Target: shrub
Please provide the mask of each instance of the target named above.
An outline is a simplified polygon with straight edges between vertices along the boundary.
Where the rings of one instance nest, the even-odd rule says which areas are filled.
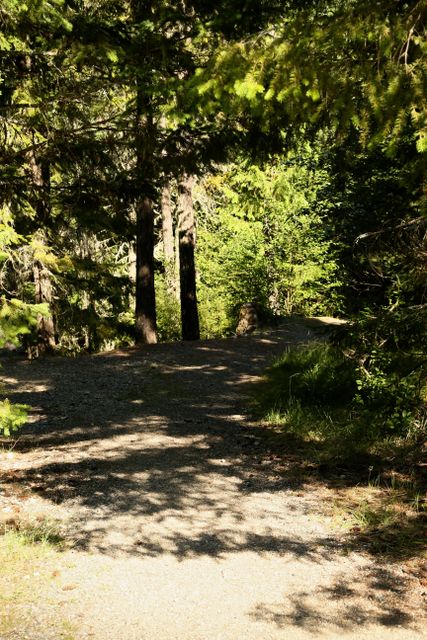
[[[15,431],[21,427],[26,422],[28,406],[20,404],[11,404],[9,400],[7,399],[0,402],[0,435],[8,437]]]
[[[160,342],[167,342],[181,339],[181,330],[180,303],[175,297],[168,292],[164,277],[161,276],[156,279],[156,296],[157,320],[158,338]]]
[[[342,456],[394,437],[416,438],[422,435],[426,422],[421,418],[423,410],[423,400],[420,394],[419,369],[406,371],[400,355],[372,348],[368,358],[361,359],[358,350],[346,350],[341,346],[325,343],[318,343],[291,350],[282,355],[269,370],[258,392],[256,400],[261,417],[284,433],[292,434],[307,439],[320,441],[335,449],[335,455]],[[348,335],[343,342],[351,340]],[[354,335],[355,328],[349,334]]]
[[[407,438],[423,437],[426,424],[426,399],[427,363],[426,356],[427,344],[426,317],[425,312],[417,313],[417,309],[401,308],[397,307],[381,309],[376,315],[367,313],[363,314],[341,341],[351,356],[357,370],[357,383],[358,391],[353,402],[370,418],[372,430],[382,437],[398,435]]]

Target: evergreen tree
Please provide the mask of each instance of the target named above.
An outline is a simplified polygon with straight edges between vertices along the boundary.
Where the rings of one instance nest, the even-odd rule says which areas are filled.
[[[184,340],[198,340],[200,336],[199,320],[197,304],[195,258],[196,232],[192,194],[194,177],[184,173],[179,182],[178,212],[179,248],[181,313],[182,323],[182,336]]]

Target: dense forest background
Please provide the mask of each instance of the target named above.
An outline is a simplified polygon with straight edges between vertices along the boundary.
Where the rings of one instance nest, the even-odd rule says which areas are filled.
[[[292,314],[340,316],[351,320],[332,345],[302,353],[298,364],[285,360],[280,366],[285,377],[303,369],[307,374],[293,390],[293,408],[317,391],[318,401],[337,413],[337,424],[357,425],[357,433],[377,439],[392,435],[419,440],[426,434],[427,263],[425,193],[427,143],[425,1],[390,0],[222,1],[58,0],[0,0],[0,217],[1,343],[23,344],[31,356],[54,352],[73,355],[137,343],[231,335],[235,329],[241,305],[254,301],[271,322]],[[7,434],[24,421],[24,408],[2,402],[2,430]],[[345,406],[331,408],[338,394]]]

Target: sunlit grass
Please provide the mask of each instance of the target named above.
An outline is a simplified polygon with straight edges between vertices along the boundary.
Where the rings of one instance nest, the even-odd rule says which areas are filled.
[[[427,557],[427,504],[426,495],[415,482],[409,479],[403,480],[392,474],[391,479],[379,476],[365,486],[361,485],[344,489],[339,492],[339,496],[334,503],[333,517],[338,527],[347,534],[350,545],[362,543],[372,551],[392,557],[416,556]]]
[[[270,449],[287,460],[286,471],[301,479],[303,475],[316,473],[316,482],[323,482],[332,487],[331,501],[335,506],[332,514],[340,529],[347,534],[349,545],[361,545],[373,552],[393,556],[421,557],[425,552],[427,544],[426,528],[427,522],[426,495],[421,470],[422,444],[393,434],[381,436],[371,424],[369,411],[359,414],[353,400],[357,389],[353,365],[340,350],[326,343],[320,343],[285,352],[267,372],[256,393],[254,404],[254,410],[263,429],[265,442]]]
[[[295,436],[305,441],[316,441],[322,444],[319,454],[324,459],[347,460],[368,452],[382,455],[387,449],[400,451],[421,437],[422,429],[417,424],[412,438],[410,429],[400,435],[398,427],[384,426],[386,419],[382,420],[382,407],[375,405],[362,405],[358,392],[358,371],[353,360],[346,356],[341,349],[326,342],[319,342],[289,350],[282,355],[266,373],[255,394],[253,405],[255,416],[276,435]]]
[[[22,633],[25,628],[31,628],[33,623],[30,613],[30,607],[35,606],[40,602],[52,579],[53,574],[52,569],[58,557],[58,550],[62,548],[63,541],[59,527],[56,523],[47,521],[27,522],[16,521],[11,524],[1,525],[0,533],[0,638],[11,638],[16,637],[18,630]]]
[[[41,520],[17,520],[10,524],[0,525],[0,535],[3,542],[9,540],[12,544],[17,544],[24,548],[25,547],[38,545],[38,549],[49,549],[54,547],[58,548],[62,548],[64,541],[63,533],[60,525],[56,522],[45,519]]]
[[[270,368],[258,390],[255,401],[256,412],[263,422],[278,433],[292,434],[307,441],[311,439],[323,442],[337,453],[344,441],[346,445],[340,448],[346,453],[360,446],[363,435],[360,422],[350,407],[350,403],[356,391],[356,384],[353,368],[338,349],[324,343],[288,351]]]

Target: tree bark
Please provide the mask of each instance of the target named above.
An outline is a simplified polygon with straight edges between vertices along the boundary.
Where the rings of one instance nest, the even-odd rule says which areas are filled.
[[[170,185],[167,181],[163,188],[161,202],[162,228],[162,234],[165,263],[165,271],[166,285],[168,294],[177,297],[177,288],[175,262],[175,249],[174,244],[173,221],[171,199]]]
[[[47,237],[43,228],[49,220],[51,211],[50,192],[50,170],[48,162],[39,162],[36,157],[34,151],[31,151],[28,157],[34,192],[33,205],[36,212],[36,223],[40,227],[34,237],[37,244],[35,254],[35,259],[33,267],[33,274],[35,289],[35,304],[43,303],[48,305],[51,311],[53,299],[53,290],[51,274],[43,258],[48,255],[49,251]],[[55,326],[53,315],[43,316],[39,313],[37,324],[37,347],[39,353],[52,352],[56,347],[55,332]]]
[[[179,183],[179,197],[178,202],[179,224],[179,251],[180,273],[180,289],[182,336],[184,340],[199,340],[200,334],[196,290],[195,249],[195,224],[192,194],[192,189],[194,182],[194,177],[184,173]]]
[[[157,342],[156,308],[154,282],[154,213],[151,199],[146,196],[141,198],[137,205],[136,261],[136,295],[135,318],[135,335],[136,343],[152,344]]]
[[[153,151],[155,143],[156,131],[153,115],[152,95],[149,90],[150,85],[144,86],[139,78],[137,82],[136,101],[135,143],[136,157],[136,171],[139,193],[135,201],[136,217],[136,283],[135,306],[135,339],[137,344],[152,344],[157,342],[156,304],[155,299],[154,276],[154,214],[152,198],[155,191],[154,186],[154,170]],[[148,9],[145,2],[135,2],[134,12],[136,20],[141,20]]]
[[[42,303],[47,304],[51,310],[53,296],[53,289],[51,279],[51,274],[42,260],[36,260],[33,267],[33,273],[35,288],[35,302],[38,304]],[[55,334],[55,327],[54,320],[52,315],[44,316],[39,313],[37,323],[37,345],[39,354],[50,352],[54,350],[56,345]],[[44,234],[38,234],[39,238],[45,240]],[[43,251],[43,247],[39,247],[38,251]],[[46,247],[46,253],[48,250],[47,245],[43,245]]]

